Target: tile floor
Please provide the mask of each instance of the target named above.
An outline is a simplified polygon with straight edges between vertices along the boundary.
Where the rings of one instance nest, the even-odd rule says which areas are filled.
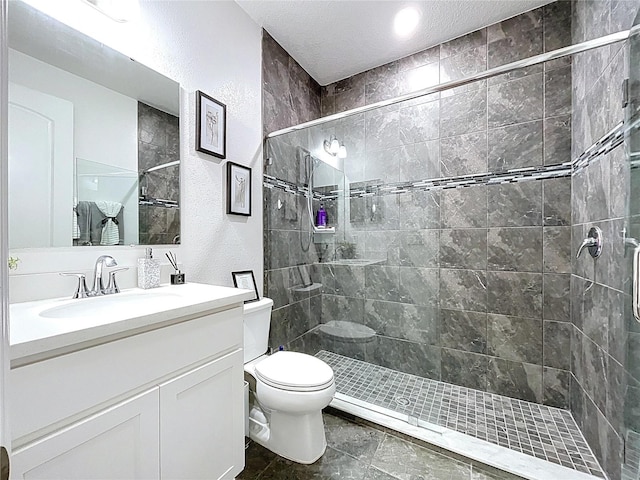
[[[389,409],[434,424],[558,464],[600,477],[604,476],[595,458],[571,415],[568,411],[445,383],[403,373],[326,351],[319,351],[316,356],[329,364],[334,370],[337,392],[364,402]]]
[[[312,465],[303,465],[294,463],[277,456],[254,442],[250,442],[246,452],[246,468],[236,480],[306,480],[310,479],[327,480],[516,480],[521,478],[516,476],[463,460],[444,455],[435,450],[372,427],[353,419],[326,413],[324,415],[328,447],[323,457]]]

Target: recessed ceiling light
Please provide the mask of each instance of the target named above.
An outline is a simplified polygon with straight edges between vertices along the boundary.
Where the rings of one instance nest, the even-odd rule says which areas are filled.
[[[406,7],[396,13],[394,20],[394,29],[396,34],[401,37],[408,37],[415,31],[420,19],[420,13],[414,7]]]

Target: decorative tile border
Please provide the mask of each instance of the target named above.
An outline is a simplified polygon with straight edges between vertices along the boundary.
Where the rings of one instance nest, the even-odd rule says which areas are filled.
[[[337,392],[360,401],[407,415],[416,424],[420,421],[436,425],[582,472],[600,477],[604,477],[599,465],[571,415],[568,411],[407,374],[322,350],[315,355],[330,365],[334,371]]]

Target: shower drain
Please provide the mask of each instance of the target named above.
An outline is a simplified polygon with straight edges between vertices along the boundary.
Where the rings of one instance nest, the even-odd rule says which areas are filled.
[[[398,396],[394,398],[394,402],[402,406],[407,406],[411,403],[409,399],[403,396]]]

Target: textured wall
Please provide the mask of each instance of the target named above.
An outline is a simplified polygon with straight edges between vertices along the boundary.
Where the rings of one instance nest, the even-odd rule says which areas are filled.
[[[314,330],[292,344],[311,351],[319,346],[422,376],[561,407],[568,407],[569,365],[570,182],[567,178],[523,183],[353,199],[342,240],[355,244],[357,257],[382,261],[369,266],[317,265],[315,279],[323,284],[321,321],[344,320],[365,324],[378,332],[375,342],[363,345],[333,343]],[[364,182],[392,182],[507,170],[513,168],[556,164],[570,160],[571,64],[563,60],[515,73],[340,121],[324,127],[325,134],[335,133],[350,150],[343,168],[353,188]],[[461,77],[565,45],[570,41],[571,4],[565,2],[536,10],[323,88],[322,112],[328,114],[399,95],[410,90]],[[299,260],[290,257],[296,246],[291,241],[288,248],[269,251],[273,262],[288,254],[289,267]],[[310,140],[299,136],[280,141],[279,149]],[[272,288],[286,293],[290,278],[281,276]],[[289,338],[302,332],[306,325],[289,321]],[[301,180],[289,174],[288,181]]]
[[[586,254],[573,261],[571,283],[572,308],[571,377],[571,409],[587,440],[611,479],[620,479],[625,432],[625,409],[628,424],[636,423],[632,429],[640,431],[637,420],[638,376],[628,364],[637,354],[636,334],[627,330],[636,324],[630,319],[630,284],[629,255],[625,255],[623,236],[630,192],[628,161],[623,148],[619,148],[595,160],[585,169],[575,172],[572,181],[572,214],[573,228],[572,249],[574,253],[592,225],[600,226],[606,242],[602,256],[595,260]],[[574,60],[573,81],[573,157],[577,156],[623,119],[621,82],[627,75],[627,52],[622,43],[578,55]],[[573,25],[573,42],[580,42],[630,28],[640,2],[604,0],[596,2],[576,2]],[[625,406],[625,390],[628,384],[629,395]]]
[[[262,215],[254,213],[250,218],[226,215],[225,161],[195,151],[195,90],[202,90],[227,105],[227,160],[252,167],[252,201],[255,212],[262,204],[261,30],[235,2],[169,1],[140,2],[140,17],[130,22],[121,24],[110,20],[89,5],[79,4],[72,10],[60,8],[59,2],[33,0],[44,10],[109,46],[178,81],[181,86],[180,154],[181,158],[181,245],[171,249],[176,251],[189,281],[232,286],[231,271],[253,269],[261,291],[263,274]],[[142,248],[101,249],[84,254],[73,251],[54,250],[43,256],[40,251],[19,253],[22,260],[18,276],[23,272],[29,275],[29,279],[12,279],[12,298],[33,298],[22,294],[24,288],[40,295],[65,296],[70,286],[61,282],[56,272],[64,270],[82,271],[92,266],[92,260],[100,254],[112,254],[121,265],[130,266],[135,273],[136,258],[145,252]],[[122,287],[135,286],[134,274],[122,276]],[[156,257],[163,263],[164,256],[158,251]],[[216,29],[211,28],[211,18],[216,19]],[[214,48],[222,42],[225,48]]]

